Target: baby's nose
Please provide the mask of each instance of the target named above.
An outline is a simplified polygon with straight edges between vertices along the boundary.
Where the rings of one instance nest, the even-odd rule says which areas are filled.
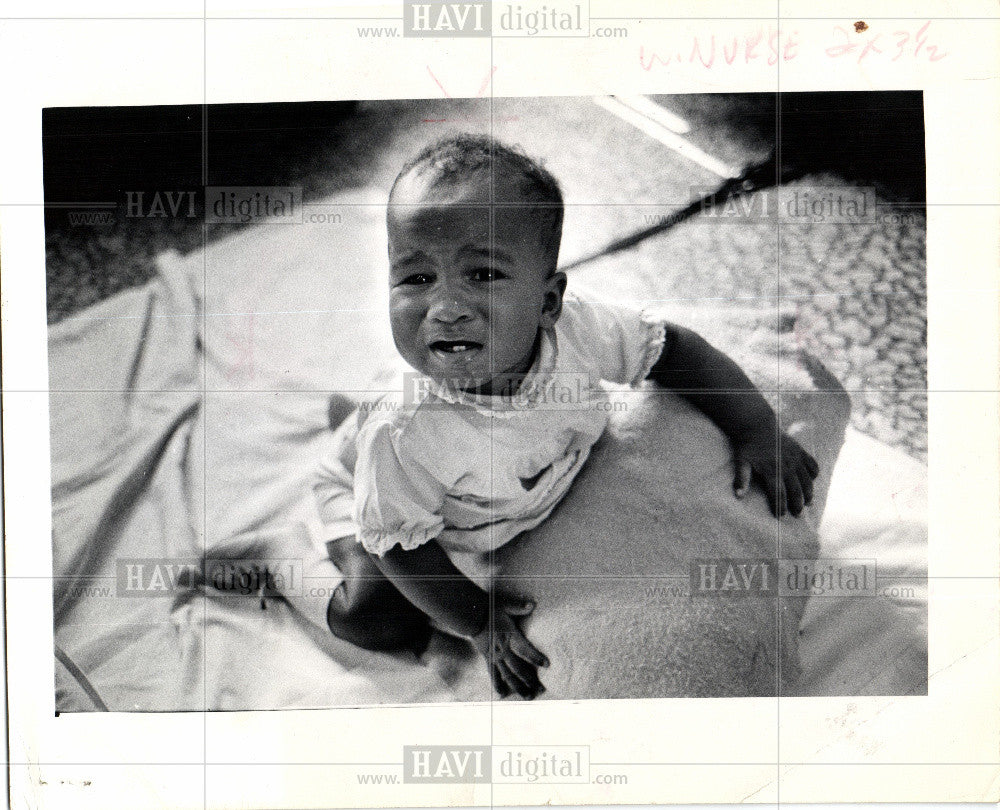
[[[436,301],[428,311],[428,315],[431,319],[444,323],[454,323],[472,319],[473,314],[471,307],[456,296],[443,296]]]

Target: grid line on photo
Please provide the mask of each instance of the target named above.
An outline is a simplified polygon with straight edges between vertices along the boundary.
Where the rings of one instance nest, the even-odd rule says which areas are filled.
[[[490,40],[489,56],[490,78],[488,88],[489,112],[489,133],[491,140],[491,152],[489,164],[489,195],[491,207],[489,214],[489,232],[490,266],[495,266],[496,239],[494,205],[496,198],[496,172],[497,163],[494,150],[495,126],[495,86],[492,73],[495,64],[494,47],[494,40],[491,35]],[[495,618],[497,607],[495,575],[496,551],[493,535],[496,530],[494,522],[490,527],[489,580],[489,608],[487,621],[490,638],[491,657],[496,655],[495,630]],[[491,502],[491,519],[495,521],[493,506],[495,502],[495,458],[494,431],[495,421],[490,421],[490,478]],[[495,745],[496,736],[495,702],[496,688],[492,682],[489,687],[490,703],[490,746]],[[491,374],[495,371],[494,341],[491,333],[490,340],[489,368]],[[494,808],[495,794],[495,787],[492,780],[489,786],[490,807]],[[489,292],[489,305],[491,313],[495,305],[495,289],[491,286]],[[494,675],[492,669],[497,663],[492,659],[487,663],[491,668],[490,676]]]
[[[530,579],[591,579],[624,580],[628,581],[647,578],[664,579],[687,579],[690,574],[667,574],[653,575],[631,574],[627,575],[597,574],[576,575],[570,574],[531,574]],[[10,574],[7,579],[16,580],[30,580],[41,579],[47,581],[62,579],[115,579],[113,575],[26,575]],[[955,575],[951,574],[929,575],[908,575],[904,578],[923,580],[937,579],[942,580],[997,580],[997,575]],[[436,575],[428,575],[424,577],[413,575],[408,578],[423,578],[443,581],[449,578]],[[882,576],[875,574],[876,579]],[[892,578],[899,578],[896,574]],[[307,575],[304,579],[310,579]]]
[[[783,644],[782,622],[783,618],[783,600],[779,597],[774,604],[775,641],[777,664],[775,671],[775,758],[777,766],[775,782],[775,800],[780,809],[782,783],[781,716],[784,687],[782,682]],[[780,186],[784,156],[783,149],[781,74],[782,67],[780,58],[776,63],[775,122],[775,185]],[[783,395],[782,390],[782,358],[779,354],[776,372],[778,392],[776,413],[777,419],[777,430],[775,436],[775,457],[778,461],[778,476],[781,477]],[[779,295],[782,289],[781,217],[777,217],[775,226],[776,252],[776,281]],[[782,521],[778,520],[776,526],[774,555],[776,559],[782,559]],[[781,0],[776,0],[776,23],[781,24]],[[779,313],[775,326],[780,332],[781,318]],[[797,618],[796,625],[801,621]]]
[[[633,208],[652,207],[659,207],[663,205],[688,205],[691,199],[668,199],[662,202],[652,203],[631,202],[621,203],[612,201],[592,202],[569,201],[564,203],[564,208],[609,207],[617,206]],[[96,208],[110,208],[117,204],[110,202],[70,201],[59,202],[2,202],[3,207],[38,207],[55,209],[87,207]],[[333,206],[347,208],[384,208],[385,202],[368,202],[348,201],[333,203],[316,202],[300,203],[303,208],[315,207],[319,208]],[[956,202],[938,203],[931,201],[925,204],[931,207],[998,207],[996,202]],[[914,207],[923,208],[925,203],[898,201],[891,204],[891,208],[904,207]],[[504,208],[516,208],[520,207],[533,208],[539,207],[528,204],[513,202],[503,202]],[[489,208],[483,204],[470,203],[464,207],[473,208],[480,207]],[[876,206],[883,206],[887,204],[876,201]],[[414,204],[396,203],[401,207]]]
[[[202,223],[202,288],[201,292],[202,308],[201,339],[204,345],[201,354],[202,406],[202,487],[202,565],[206,567],[208,556],[208,514],[209,508],[208,485],[208,460],[209,456],[208,433],[209,428],[208,413],[209,409],[208,392],[208,290],[208,218],[204,215]],[[201,599],[202,607],[202,643],[204,647],[202,657],[203,703],[203,806],[208,810],[208,694],[209,674],[208,595],[204,592]],[[209,181],[208,152],[208,33],[207,16],[208,0],[204,0],[202,30],[203,43],[202,58],[203,90],[201,125],[201,188],[207,188]]]
[[[920,766],[1000,766],[1000,761],[940,762],[889,761],[881,762],[870,762],[830,761],[826,762],[790,761],[786,760],[779,764],[789,766],[830,767],[897,767],[901,765]],[[591,760],[590,766],[662,767],[678,766],[691,767],[715,767],[719,766],[746,767],[775,766],[775,761],[721,761],[715,762],[693,761],[671,761],[667,762],[651,761],[601,761]],[[241,765],[279,766],[286,765],[294,766],[345,767],[367,766],[376,767],[402,767],[402,761],[390,762],[327,761],[322,760],[300,761],[255,761],[251,763],[244,761],[213,761],[210,766]],[[13,766],[51,765],[91,766],[98,767],[126,764],[130,766],[157,766],[172,767],[176,765],[202,765],[201,759],[189,762],[175,763],[151,762],[138,762],[118,763],[114,762],[16,761],[7,763]],[[325,711],[325,709],[314,709],[309,711]],[[404,705],[394,708],[408,708]]]
[[[209,393],[322,393],[326,390],[268,388],[266,389],[242,388],[214,389],[207,389]],[[759,392],[776,394],[780,393],[831,392],[841,389],[807,388],[799,389],[785,386],[780,388],[758,387]],[[940,394],[950,393],[987,394],[992,391],[978,389],[934,389],[933,393]],[[394,393],[396,389],[381,390],[377,389],[339,389],[340,393],[377,394]],[[135,388],[136,393],[190,393],[190,389],[171,389],[167,388],[147,389]],[[108,393],[118,389],[53,389],[59,393]],[[892,390],[896,393],[927,393],[925,388],[897,388]],[[882,392],[882,388],[850,388],[845,390],[856,393]],[[46,390],[11,389],[10,393],[44,393]],[[719,393],[741,393],[736,389],[717,389]],[[688,393],[701,389],[675,389],[674,393]],[[661,395],[657,392],[642,392],[654,396]],[[623,396],[634,392],[621,392]]]
[[[274,22],[279,21],[329,21],[380,20],[393,22],[402,21],[402,17],[387,16],[377,17],[349,16],[231,16],[136,16],[44,16],[40,17],[20,16],[0,16],[0,20],[5,22],[114,21],[203,21],[207,22],[248,21]],[[611,16],[589,17],[593,21],[611,20],[656,21],[679,22],[688,21],[778,21],[845,21],[845,16],[811,16],[799,15],[781,18],[765,16],[687,17],[642,15],[638,16]],[[966,16],[960,15],[946,16],[901,14],[890,16],[878,16],[864,15],[865,20],[884,21],[909,20],[951,21],[980,21],[997,22],[998,16]],[[544,38],[534,35],[530,38]],[[550,34],[549,38],[559,37]]]

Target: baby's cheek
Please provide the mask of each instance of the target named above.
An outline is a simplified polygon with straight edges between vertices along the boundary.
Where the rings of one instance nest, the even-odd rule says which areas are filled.
[[[419,331],[421,322],[420,316],[405,312],[393,312],[390,318],[390,326],[394,342],[400,354],[409,360],[422,348]]]
[[[509,346],[521,348],[529,347],[534,344],[540,325],[540,309],[534,300],[513,300],[505,303],[502,307],[498,307],[494,322],[498,331],[503,333]]]
[[[412,332],[418,329],[423,317],[425,309],[417,301],[409,300],[401,296],[390,302],[390,322],[394,331],[398,329]]]

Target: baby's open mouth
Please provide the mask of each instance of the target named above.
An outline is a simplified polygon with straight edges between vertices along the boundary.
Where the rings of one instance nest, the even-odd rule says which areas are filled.
[[[462,340],[438,340],[429,344],[429,348],[436,353],[452,354],[456,354],[473,351],[477,351],[483,348],[483,344],[474,341]]]

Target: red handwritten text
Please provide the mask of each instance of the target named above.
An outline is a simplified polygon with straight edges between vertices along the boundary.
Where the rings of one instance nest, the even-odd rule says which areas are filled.
[[[733,66],[759,64],[774,66],[780,62],[791,62],[799,56],[804,46],[798,31],[788,32],[773,27],[734,37],[694,36],[688,44],[676,48],[668,47],[653,51],[641,45],[639,49],[639,61],[641,69],[649,73],[654,66],[689,65],[702,69],[711,69],[718,66]],[[833,44],[824,48],[826,57],[839,60],[848,55],[856,55],[858,62],[881,57],[889,61],[896,61],[901,58],[924,59],[930,62],[937,62],[949,55],[929,40],[930,20],[913,33],[904,29],[881,32],[871,25],[861,31],[838,25],[832,31]]]

